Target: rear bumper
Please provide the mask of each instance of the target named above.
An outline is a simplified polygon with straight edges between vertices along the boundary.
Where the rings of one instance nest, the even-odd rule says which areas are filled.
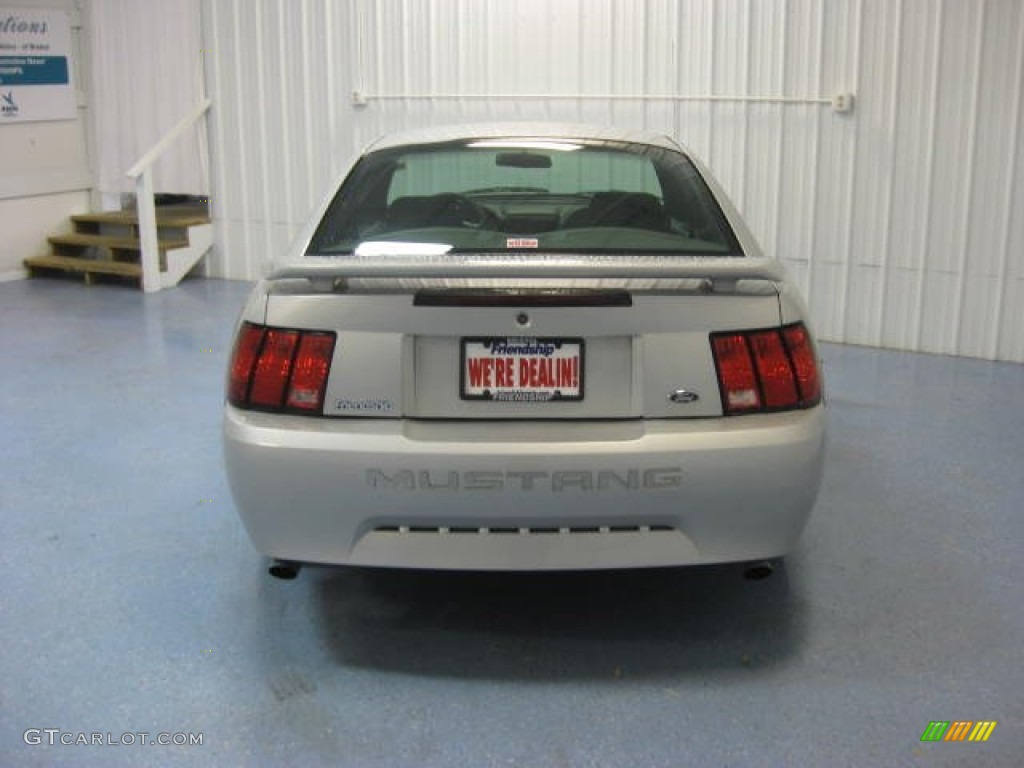
[[[255,547],[269,557],[302,562],[443,569],[520,570],[619,568],[726,562],[779,557],[791,551],[813,507],[823,471],[824,408],[726,419],[589,422],[441,422],[389,419],[315,419],[248,412],[226,406],[224,421],[224,460],[238,511]]]

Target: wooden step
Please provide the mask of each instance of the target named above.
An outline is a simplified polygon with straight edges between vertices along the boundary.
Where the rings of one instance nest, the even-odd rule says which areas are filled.
[[[50,244],[55,246],[96,247],[106,248],[112,250],[141,251],[141,243],[139,239],[115,235],[104,235],[85,233],[71,233],[67,234],[47,237]],[[160,251],[165,251],[170,249],[187,247],[189,243],[188,238],[158,239],[158,247]]]
[[[84,276],[87,285],[102,276],[115,280],[135,280],[147,291],[174,286],[195,267],[212,245],[212,225],[207,204],[192,202],[156,206],[158,276],[144,276],[138,212],[133,210],[78,214],[70,217],[74,232],[48,237],[53,254],[25,259],[24,263],[30,274],[61,271]]]
[[[142,279],[142,265],[135,263],[93,259],[86,259],[52,255],[47,255],[28,258],[24,260],[24,264],[30,271],[34,269],[54,269],[85,274],[87,282],[90,274],[103,274]]]
[[[183,227],[196,226],[210,223],[211,219],[206,208],[202,206],[179,205],[181,206],[161,206],[156,208],[156,218],[158,227]],[[137,211],[127,210],[81,214],[71,216],[73,222],[89,224],[138,225]]]

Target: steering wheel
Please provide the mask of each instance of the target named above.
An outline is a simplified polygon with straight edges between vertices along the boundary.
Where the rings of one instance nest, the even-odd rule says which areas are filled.
[[[462,226],[478,229],[499,229],[500,219],[495,214],[485,207],[476,203],[464,195],[449,193],[444,196],[442,211],[445,216],[452,216],[458,219]]]

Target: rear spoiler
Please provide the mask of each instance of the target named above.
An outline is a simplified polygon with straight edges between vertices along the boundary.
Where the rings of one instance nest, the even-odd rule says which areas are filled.
[[[730,283],[740,280],[784,281],[787,275],[781,264],[774,259],[738,257],[688,257],[653,255],[559,255],[555,256],[512,254],[447,254],[415,256],[368,256],[306,257],[302,261],[274,267],[267,276],[267,280],[304,279],[314,282],[332,282],[339,279],[358,278],[528,278],[542,279],[664,278],[706,280]]]

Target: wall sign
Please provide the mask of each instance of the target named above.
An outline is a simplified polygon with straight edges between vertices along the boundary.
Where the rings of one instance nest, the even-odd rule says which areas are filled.
[[[77,105],[75,90],[72,84],[70,55],[71,43],[69,16],[65,11],[50,9],[0,7],[0,123],[76,119]]]

